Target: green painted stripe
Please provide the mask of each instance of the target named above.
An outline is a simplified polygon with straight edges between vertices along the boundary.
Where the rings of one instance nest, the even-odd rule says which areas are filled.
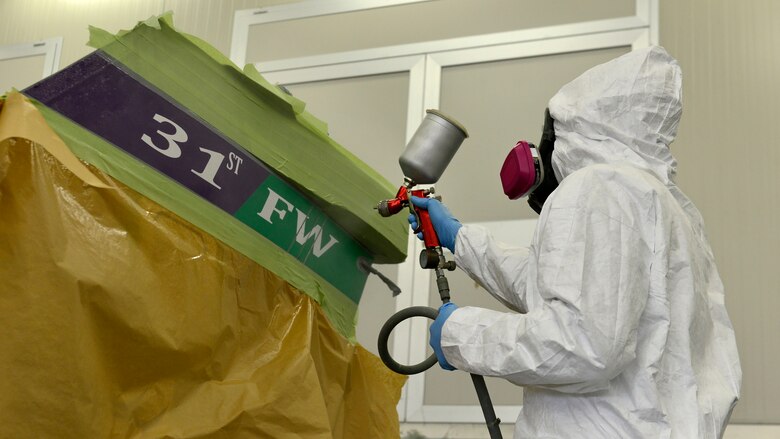
[[[237,218],[295,257],[302,263],[327,280],[356,303],[358,303],[368,274],[358,269],[358,258],[364,258],[370,261],[370,257],[367,251],[353,241],[351,237],[342,230],[308,200],[288,184],[271,174],[235,214]]]

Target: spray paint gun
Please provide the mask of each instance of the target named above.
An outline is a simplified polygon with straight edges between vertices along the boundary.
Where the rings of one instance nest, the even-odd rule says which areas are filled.
[[[415,233],[422,232],[425,248],[420,255],[420,263],[423,268],[440,270],[445,269],[451,271],[455,269],[455,261],[446,261],[445,257],[427,211],[411,204],[410,196],[438,198],[433,187],[425,188],[415,188],[419,184],[428,185],[436,183],[468,134],[459,123],[435,110],[428,110],[426,117],[413,136],[398,161],[405,176],[404,182],[393,199],[381,201],[377,207],[379,214],[388,217],[401,212],[405,207],[409,207],[411,212],[416,218],[419,226]]]
[[[381,201],[376,208],[380,215],[387,217],[400,213],[406,208],[415,216],[418,227],[415,233],[421,232],[425,247],[420,254],[419,261],[422,268],[435,270],[438,290],[442,303],[450,302],[450,291],[445,272],[456,269],[454,261],[447,261],[427,210],[416,207],[411,202],[411,196],[437,198],[433,187],[421,188],[416,185],[431,185],[436,183],[468,134],[465,128],[456,121],[435,110],[427,110],[426,117],[416,131],[399,159],[399,163],[404,174],[404,182],[393,199]],[[438,363],[435,353],[417,365],[403,365],[395,361],[389,353],[388,344],[390,333],[401,322],[412,317],[425,317],[435,321],[439,310],[429,307],[417,306],[404,309],[390,317],[380,330],[378,348],[381,359],[390,369],[400,374],[411,375],[423,372]],[[491,439],[502,438],[499,427],[500,419],[497,420],[483,376],[471,374],[472,379],[484,414]]]

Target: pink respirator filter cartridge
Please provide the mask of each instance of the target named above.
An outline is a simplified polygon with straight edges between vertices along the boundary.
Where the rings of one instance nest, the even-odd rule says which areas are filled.
[[[500,176],[504,192],[509,199],[515,200],[526,195],[534,189],[538,184],[540,180],[538,173],[540,169],[538,162],[538,153],[535,146],[525,141],[520,141],[510,151],[504,162],[500,172]]]

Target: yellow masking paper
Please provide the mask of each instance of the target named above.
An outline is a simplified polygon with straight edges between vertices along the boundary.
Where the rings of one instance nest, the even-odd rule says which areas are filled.
[[[102,188],[108,187],[86,168],[46,123],[36,108],[22,95],[16,91],[12,91],[8,95],[6,100],[0,104],[6,111],[0,112],[0,141],[15,137],[23,138],[43,146],[56,158],[74,174],[90,185]]]
[[[0,437],[119,438],[399,438],[399,428],[396,406],[405,378],[388,371],[375,356],[348,341],[333,328],[317,303],[271,272],[176,215],[95,168],[70,159],[60,140],[29,109],[18,94],[11,94],[0,112],[0,361]]]

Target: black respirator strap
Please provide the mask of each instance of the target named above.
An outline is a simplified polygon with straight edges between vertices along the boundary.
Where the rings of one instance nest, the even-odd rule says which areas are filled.
[[[554,148],[554,143],[556,138],[554,128],[554,119],[550,116],[549,108],[545,110],[545,119],[542,136],[538,149],[544,170],[544,179],[541,183],[534,191],[529,194],[527,202],[532,209],[538,213],[540,213],[543,205],[548,197],[558,186],[558,182],[555,176],[552,166],[552,152]]]

